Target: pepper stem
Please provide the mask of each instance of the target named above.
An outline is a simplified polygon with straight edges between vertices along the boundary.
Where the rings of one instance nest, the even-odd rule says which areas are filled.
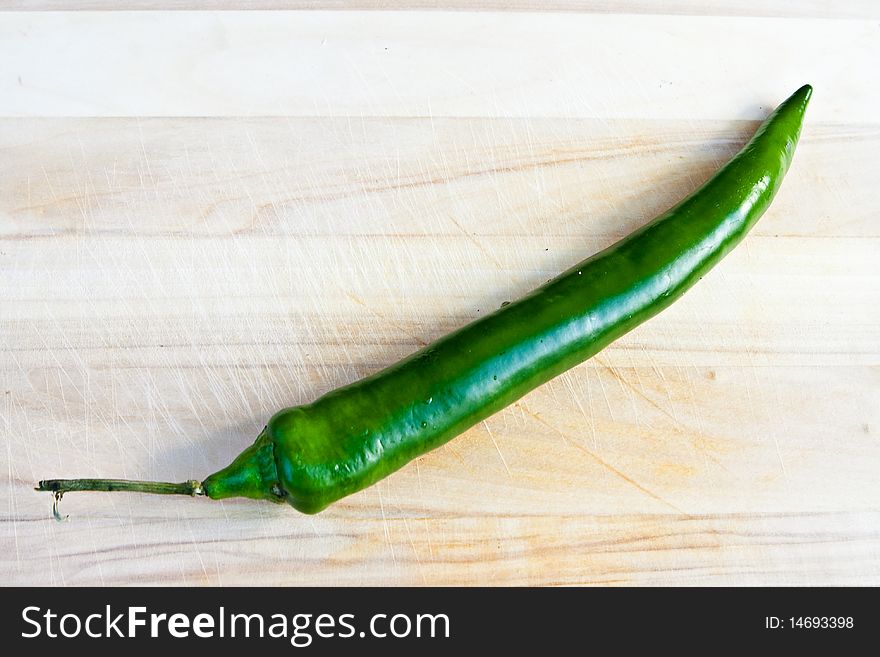
[[[193,496],[204,495],[201,482],[194,480],[177,483],[114,479],[53,479],[51,480],[43,480],[38,483],[37,491],[60,493],[79,491],[90,491],[113,492],[118,491],[157,494],[181,494]]]
[[[40,481],[34,490],[53,493],[53,516],[58,520],[62,520],[58,508],[58,504],[62,496],[67,492],[88,491],[112,492],[117,491],[156,494],[177,494],[193,496],[206,495],[201,481],[193,480],[177,483],[112,479],[53,479]]]

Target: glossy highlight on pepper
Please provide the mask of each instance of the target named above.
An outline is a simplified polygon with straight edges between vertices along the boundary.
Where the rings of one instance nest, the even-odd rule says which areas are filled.
[[[563,372],[593,356],[616,339],[669,306],[735,247],[770,205],[791,162],[813,88],[806,84],[778,107],[743,149],[696,192],[634,233],[571,268],[524,297],[440,339],[399,362],[368,377],[332,391],[305,405],[285,409],[273,416],[255,442],[227,467],[200,482],[155,485],[182,489],[147,491],[150,482],[128,482],[143,492],[183,492],[218,499],[238,496],[288,503],[304,513],[316,513],[336,501],[381,480],[415,458],[443,444]],[[96,480],[47,480],[38,487],[59,495],[72,490],[112,490],[93,486]]]

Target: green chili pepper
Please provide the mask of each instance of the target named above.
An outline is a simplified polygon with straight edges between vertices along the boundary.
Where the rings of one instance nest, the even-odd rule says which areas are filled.
[[[563,372],[596,354],[605,346],[670,305],[734,247],[767,209],[791,163],[812,89],[806,84],[776,109],[742,150],[694,194],[634,233],[559,275],[523,298],[444,337],[407,358],[371,376],[327,393],[312,403],[277,412],[256,440],[232,464],[204,480],[175,484],[113,480],[41,480],[38,490],[55,492],[56,502],[64,492],[76,490],[120,490],[201,495],[216,499],[238,496],[287,503],[305,513],[317,513],[333,502],[379,481],[415,458],[439,446]]]

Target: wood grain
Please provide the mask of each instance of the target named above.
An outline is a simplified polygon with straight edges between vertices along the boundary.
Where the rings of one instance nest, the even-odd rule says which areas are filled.
[[[222,466],[251,441],[270,414],[385,366],[438,336],[497,307],[634,229],[694,189],[748,138],[765,106],[803,74],[801,62],[784,58],[751,87],[728,92],[732,104],[694,105],[683,91],[657,109],[625,109],[629,98],[662,96],[655,70],[637,65],[637,52],[594,77],[609,102],[599,111],[549,113],[526,79],[506,93],[521,99],[491,114],[489,94],[468,101],[477,115],[459,116],[460,105],[432,102],[432,115],[421,115],[413,101],[344,93],[346,71],[326,83],[339,86],[339,104],[320,105],[324,87],[303,92],[313,115],[271,115],[264,95],[251,112],[185,77],[156,105],[133,100],[117,118],[105,110],[127,65],[161,74],[164,65],[132,50],[84,89],[80,116],[65,116],[69,99],[8,86],[0,96],[0,425],[7,443],[0,462],[0,566],[4,584],[777,584],[880,584],[880,283],[877,175],[880,125],[871,119],[877,92],[842,62],[854,52],[827,47],[819,72],[835,93],[818,91],[794,166],[773,206],[743,245],[678,303],[595,357],[390,478],[313,518],[261,503],[86,494],[64,498],[65,523],[51,521],[48,498],[31,490],[39,477],[92,475],[176,479],[204,476]],[[107,25],[134,26],[123,13],[35,18],[33,33],[0,42],[6,62],[22,62],[52,35],[83,36],[112,51]],[[712,17],[713,22],[613,15],[609,35],[661,25],[685,37],[696,25],[758,38],[779,23]],[[796,41],[827,28],[826,44],[850,39],[865,58],[877,51],[880,32],[866,22],[783,20]],[[81,83],[85,74],[50,48],[39,65],[51,80]],[[482,79],[516,74],[518,62],[476,55]],[[313,18],[342,37],[360,14],[343,11]],[[432,41],[435,62],[454,57],[458,43],[443,32]],[[393,22],[398,43],[424,16],[402,11]],[[151,108],[209,108],[205,116],[150,116]],[[250,31],[261,25],[225,13],[205,20]],[[190,15],[158,12],[162,25],[200,26]],[[483,13],[508,47],[516,37],[499,16]],[[0,30],[32,20],[24,13],[0,17]],[[572,77],[571,98],[598,92]],[[379,79],[383,69],[363,60],[366,79]],[[449,14],[444,20],[469,26],[472,16]],[[548,24],[544,40],[569,35]],[[693,79],[710,80],[709,61]]]
[[[875,123],[880,86],[872,83],[880,56],[877,20],[758,19],[745,17],[463,12],[266,12],[27,12],[3,14],[0,24],[0,116],[201,117],[215,116],[470,117],[718,120],[760,119],[785,96],[808,81],[816,88],[810,109],[813,122]]]

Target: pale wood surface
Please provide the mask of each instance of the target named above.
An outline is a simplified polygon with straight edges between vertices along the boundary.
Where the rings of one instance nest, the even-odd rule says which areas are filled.
[[[0,0],[0,10],[32,10],[36,11],[73,10],[361,10],[438,10],[548,12],[553,11],[633,14],[787,17],[804,18],[877,18],[880,14],[880,5],[874,0],[848,0],[841,2],[830,0],[667,0]]]
[[[0,490],[0,561],[4,584],[880,584],[880,229],[876,61],[880,61],[880,27],[872,20],[839,20],[869,5],[836,5],[834,20],[724,17],[589,14],[602,3],[583,3],[588,13],[304,12],[7,13],[0,15],[0,344],[2,454]],[[270,414],[371,372],[535,285],[642,224],[695,187],[744,142],[769,107],[808,80],[817,90],[795,164],[774,205],[745,243],[677,304],[605,351],[449,444],[316,517],[257,502],[94,494],[65,497],[66,523],[51,521],[49,497],[30,490],[39,477],[96,475],[181,480],[214,472],[250,442]],[[762,13],[793,14],[789,3],[762,3]]]
[[[880,52],[877,21],[546,13],[328,11],[322,12],[11,12],[0,23],[0,99],[0,116],[133,117],[160,116],[271,116],[543,118],[761,119],[779,99],[808,80],[821,89],[811,107],[812,122],[875,122],[880,90],[875,81]]]

